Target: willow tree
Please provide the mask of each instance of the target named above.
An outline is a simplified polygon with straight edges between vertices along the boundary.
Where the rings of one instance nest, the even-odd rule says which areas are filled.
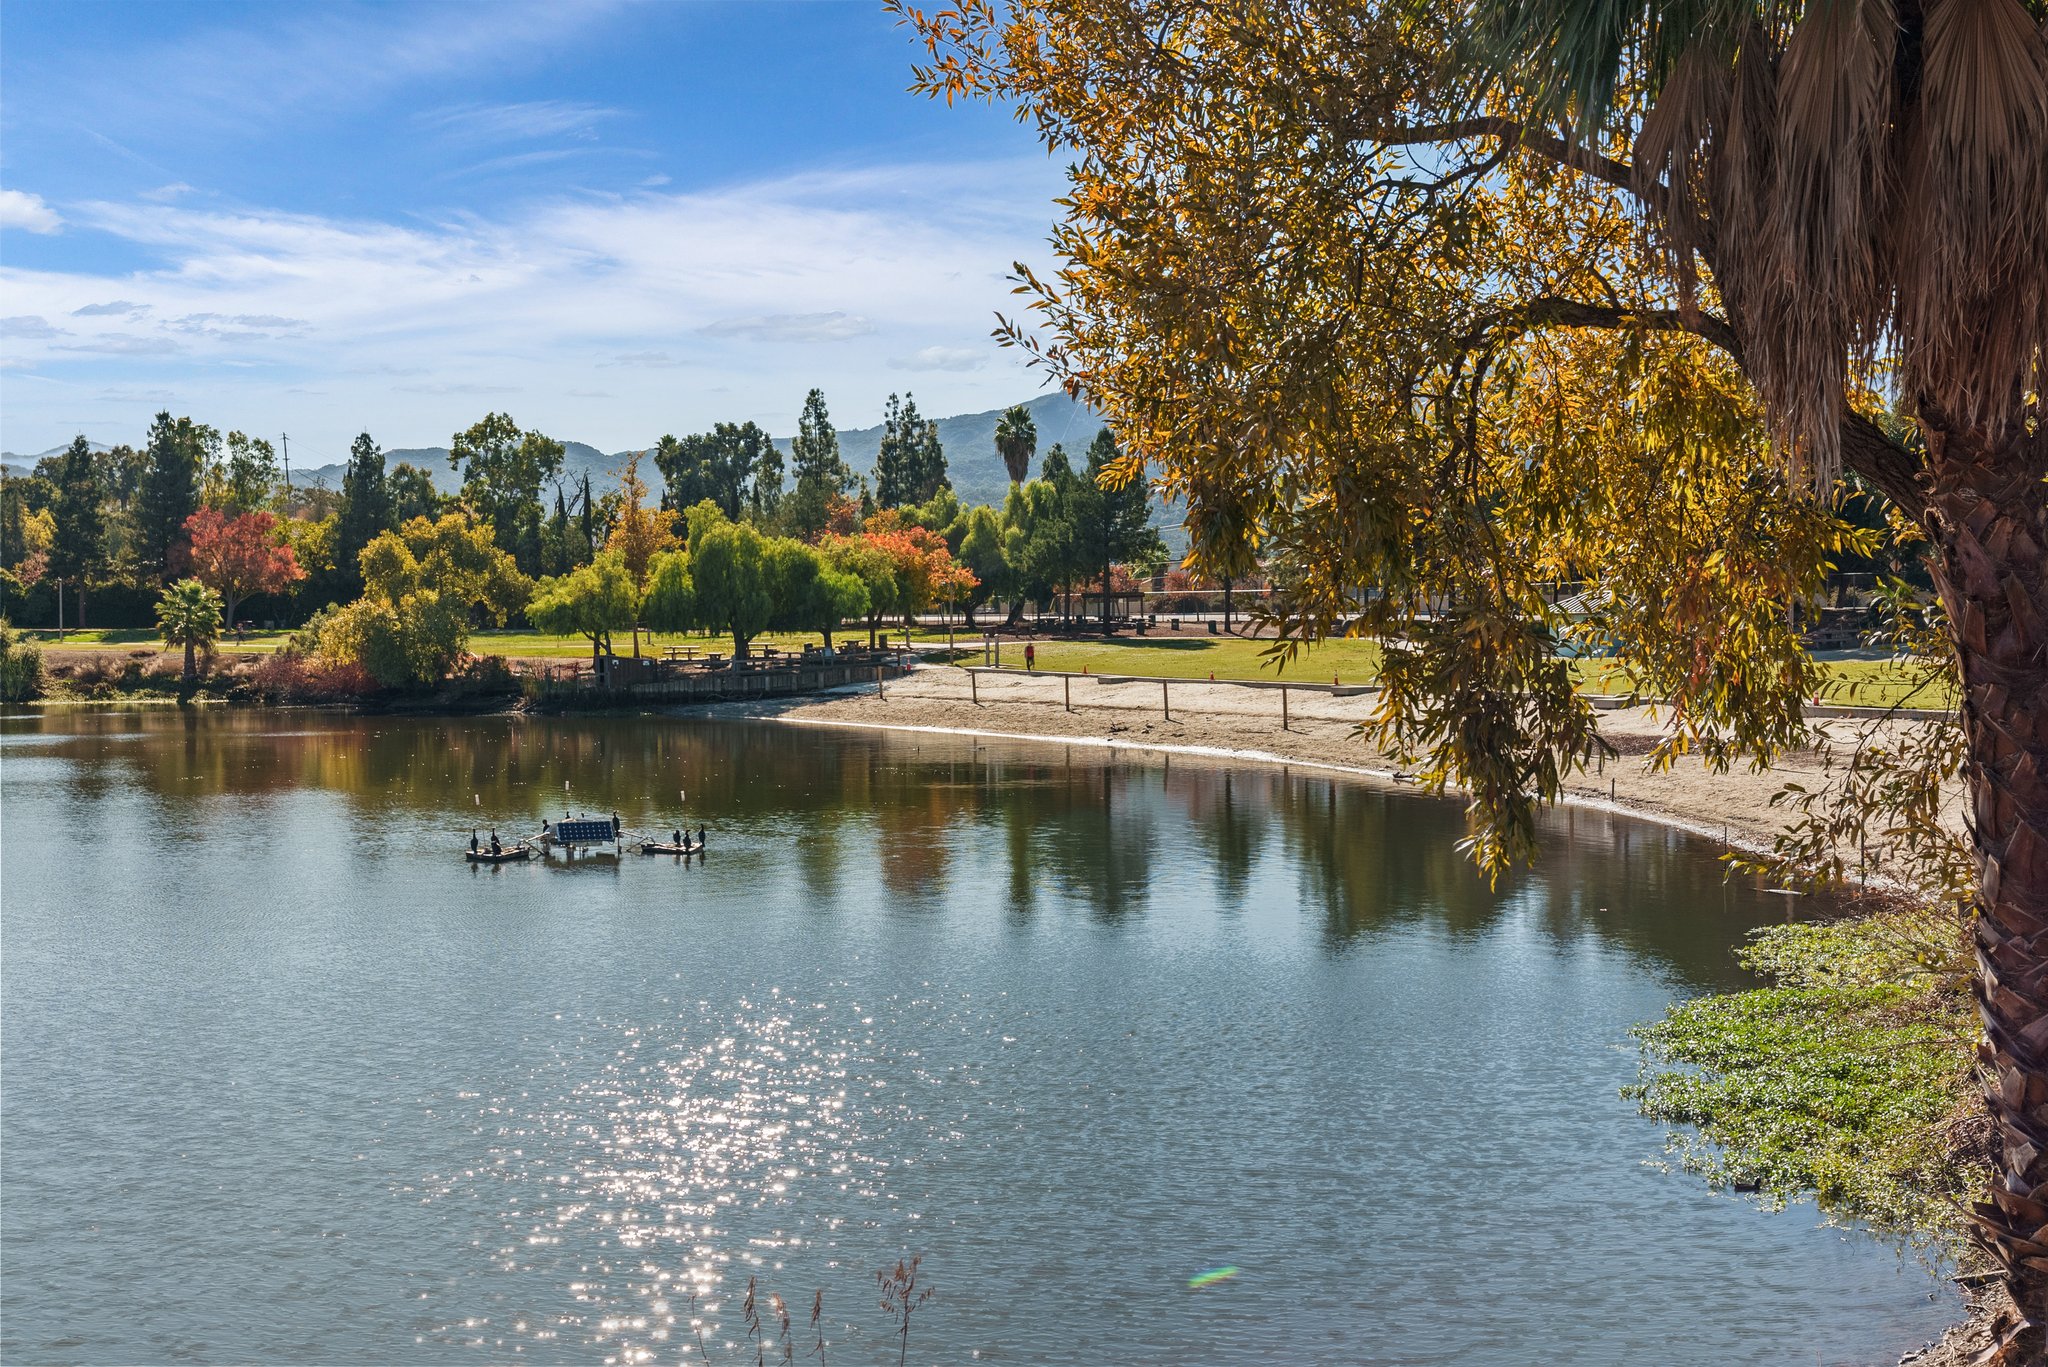
[[[1282,580],[1273,612],[1293,646],[1350,619],[1389,642],[1379,739],[1423,757],[1429,778],[1471,790],[1478,857],[1494,866],[1528,852],[1535,808],[1604,747],[1555,647],[1575,635],[1624,643],[1621,664],[1643,689],[1672,699],[1677,728],[1657,757],[1762,762],[1798,739],[1815,672],[1784,619],[1855,536],[1831,511],[1842,471],[1888,499],[1901,531],[1923,537],[1960,683],[1977,877],[1971,909],[1988,1099],[2002,1139],[1999,1171],[1976,1220],[2023,1313],[2002,1335],[2007,1360],[2040,1360],[2048,1303],[2048,451],[2042,413],[2048,313],[2048,4],[2035,0],[1496,0],[1241,5],[1169,0],[967,0],[932,14],[906,10],[933,54],[916,79],[929,94],[1006,100],[1072,168],[1055,274],[1018,270],[1037,320],[998,329],[1111,417],[1128,458],[1119,477],[1147,475],[1187,501],[1197,565],[1229,575],[1257,544]],[[1595,580],[1591,621],[1563,621],[1541,589],[1559,576]]]

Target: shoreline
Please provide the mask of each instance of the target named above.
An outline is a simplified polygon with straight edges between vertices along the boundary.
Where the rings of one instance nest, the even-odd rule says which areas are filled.
[[[1112,751],[1173,753],[1225,763],[1303,767],[1425,793],[1394,758],[1374,748],[1357,730],[1377,701],[1371,696],[1338,698],[1304,694],[1293,699],[1285,730],[1278,702],[1270,693],[1220,682],[1175,681],[1171,716],[1166,716],[1151,680],[1138,687],[1095,679],[1067,711],[1061,692],[1032,693],[1032,676],[1006,676],[1001,687],[983,675],[976,701],[964,670],[926,664],[880,693],[865,687],[786,700],[661,709],[664,715],[745,718],[785,724],[1051,744],[1083,744]],[[1740,766],[1718,774],[1690,755],[1659,771],[1642,761],[1668,731],[1668,708],[1646,707],[1602,709],[1599,729],[1620,754],[1602,770],[1573,775],[1556,805],[1629,817],[1715,841],[1736,852],[1764,854],[1797,814],[1770,803],[1788,781],[1812,784],[1822,773],[1811,751],[1796,752],[1761,770]],[[1880,871],[1861,886],[1882,894],[1893,882]],[[1458,800],[1455,789],[1432,795]],[[1913,725],[1907,718],[1884,725]]]

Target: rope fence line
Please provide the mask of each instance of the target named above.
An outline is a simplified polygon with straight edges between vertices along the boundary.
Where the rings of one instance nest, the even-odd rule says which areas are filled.
[[[1319,684],[1274,680],[1209,679],[1123,674],[1096,674],[1084,671],[1026,670],[981,666],[958,667],[967,676],[969,699],[980,706],[984,675],[1007,684],[1005,701],[1051,702],[1041,691],[1018,698],[1016,686],[1057,679],[1061,686],[1061,702],[1068,713],[1076,710],[1072,689],[1077,679],[1094,684],[1100,689],[1121,688],[1136,685],[1159,689],[1158,708],[1166,720],[1173,720],[1173,685],[1275,691],[1279,693],[1282,730],[1291,729],[1294,711],[1290,695],[1304,693],[1336,699],[1372,695],[1379,691],[1376,685]],[[1120,700],[1094,704],[1105,709],[1131,710],[1132,704]],[[932,666],[923,666],[919,673],[931,678]],[[1267,709],[1246,709],[1247,714],[1264,715]],[[1092,705],[1085,697],[1082,706]]]

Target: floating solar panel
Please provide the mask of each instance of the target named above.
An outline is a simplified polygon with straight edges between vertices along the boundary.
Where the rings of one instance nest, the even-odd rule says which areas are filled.
[[[612,822],[608,819],[565,819],[555,824],[554,833],[556,841],[567,844],[613,843],[615,837]]]

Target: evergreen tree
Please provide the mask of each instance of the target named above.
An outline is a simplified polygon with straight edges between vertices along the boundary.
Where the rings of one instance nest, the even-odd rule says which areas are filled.
[[[1157,564],[1166,554],[1163,542],[1149,521],[1150,505],[1148,488],[1142,477],[1133,477],[1118,487],[1106,487],[1106,471],[1121,455],[1108,428],[1101,429],[1091,444],[1085,472],[1073,481],[1072,520],[1075,531],[1076,570],[1100,575],[1104,632],[1113,630],[1110,606],[1111,567],[1116,563]]]
[[[167,411],[159,413],[153,422],[146,443],[147,462],[138,491],[135,517],[137,574],[162,582],[170,579],[187,520],[199,507],[201,474],[209,453],[218,446],[218,434],[211,428],[185,417],[173,420]]]
[[[354,440],[343,476],[335,546],[336,563],[348,583],[359,583],[358,557],[362,549],[379,534],[397,528],[392,496],[386,480],[385,457],[376,442],[365,431]]]
[[[576,563],[586,563],[594,557],[599,542],[595,509],[589,473],[586,469],[581,479],[580,500],[578,515],[578,526],[581,538],[581,546],[576,549]]]
[[[845,494],[855,486],[854,474],[842,458],[836,430],[832,425],[823,392],[814,388],[808,392],[791,450],[792,474],[799,488],[808,481],[829,494]]]
[[[748,501],[751,518],[757,523],[765,523],[776,514],[783,497],[783,483],[784,461],[781,451],[763,431],[750,475]]]
[[[80,434],[56,462],[52,475],[56,495],[51,506],[56,529],[48,554],[48,573],[78,589],[80,607],[77,625],[85,626],[85,589],[88,582],[102,575],[107,565],[106,533],[102,507],[105,497],[104,473],[86,438]]]
[[[906,392],[899,403],[898,396],[890,394],[885,410],[884,433],[876,460],[877,502],[885,509],[929,500],[940,488],[950,488],[943,451],[937,433],[937,423],[920,417],[912,395]]]
[[[561,575],[574,566],[575,562],[570,545],[571,526],[563,488],[558,481],[555,491],[556,496],[554,510],[543,532],[543,561],[549,575]]]
[[[391,469],[386,479],[386,489],[391,505],[390,517],[393,531],[420,516],[434,522],[441,516],[449,500],[437,491],[429,471],[409,462],[401,462]]]

